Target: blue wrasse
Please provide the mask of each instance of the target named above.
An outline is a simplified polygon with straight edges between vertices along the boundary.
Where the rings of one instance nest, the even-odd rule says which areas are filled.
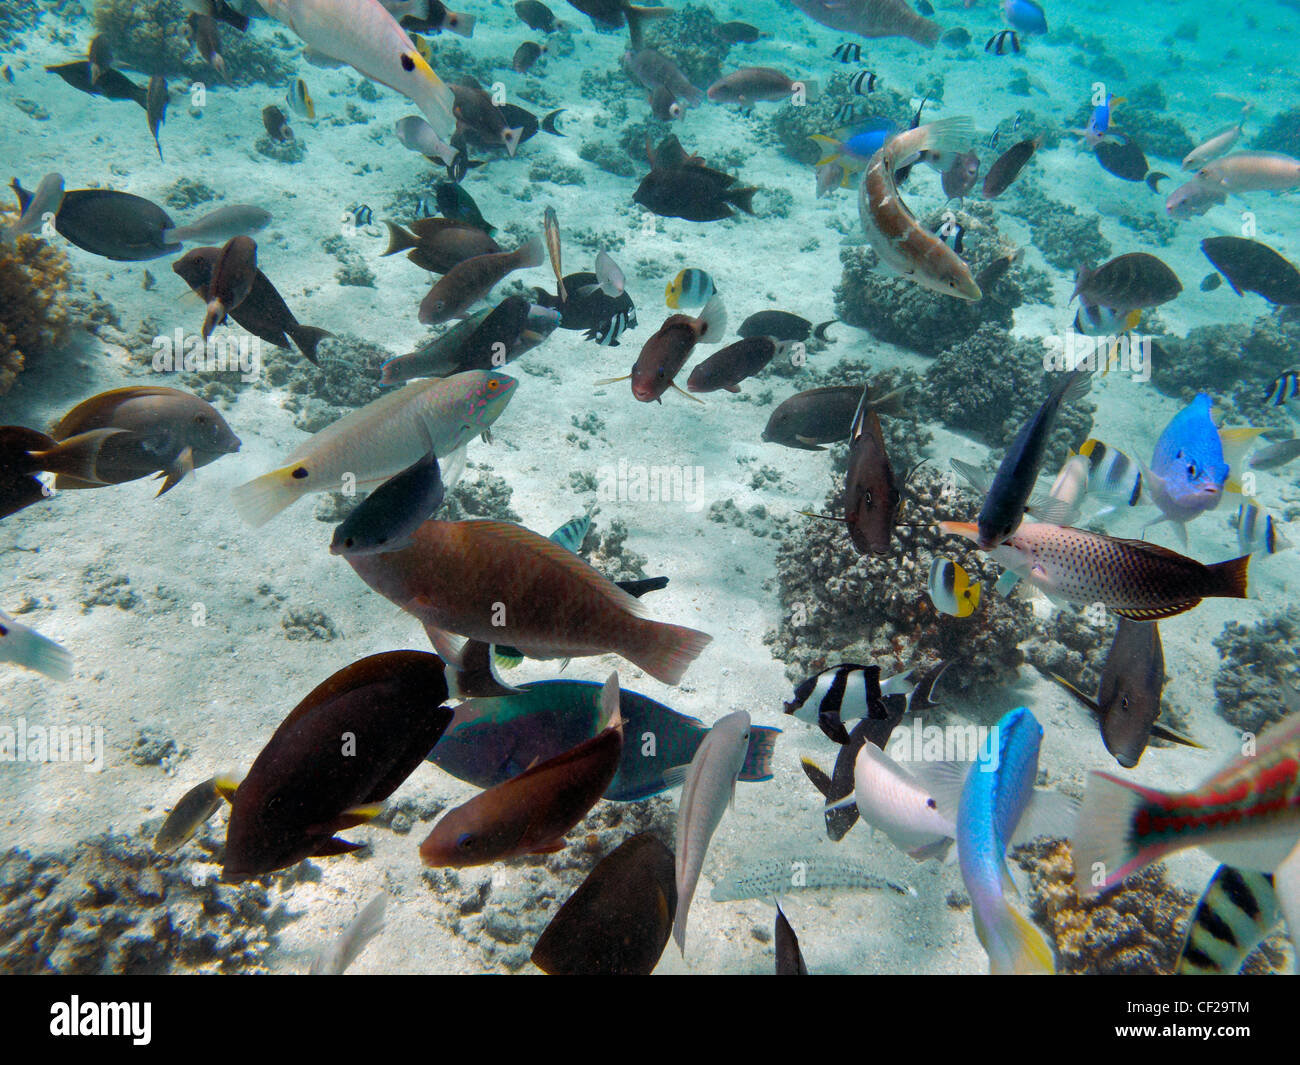
[[[956,459],[952,460],[953,468],[986,494],[978,519],[977,547],[987,551],[1003,542],[1019,527],[1027,510],[1048,523],[1063,523],[1071,509],[1069,502],[1048,497],[1030,500],[1042,464],[1044,453],[1060,407],[1081,398],[1090,388],[1090,370],[1074,370],[1060,379],[1032,417],[1025,423],[1011,443],[990,483],[982,471]]]
[[[550,680],[523,685],[517,695],[470,700],[457,708],[456,719],[427,759],[452,775],[481,788],[493,787],[523,772],[536,761],[545,761],[592,738],[600,729],[601,683],[573,680]],[[620,690],[620,712],[625,722],[626,739],[618,771],[603,798],[626,803],[641,800],[680,784],[698,747],[710,730],[702,722],[625,688]],[[739,781],[758,782],[772,779],[771,762],[779,729],[754,726]]]
[[[1055,971],[1053,953],[1042,932],[1010,904],[1006,892],[1011,880],[1004,856],[1034,794],[1039,750],[1044,729],[1026,707],[1008,711],[996,725],[992,743],[980,747],[979,755],[967,775],[961,792],[956,823],[959,868],[971,901],[976,932],[989,957],[991,974],[1049,974]]]
[[[891,119],[881,117],[868,120],[855,131],[841,130],[838,134],[838,139],[822,135],[813,135],[811,139],[826,147],[826,154],[815,165],[820,167],[837,161],[844,171],[840,186],[848,185],[848,174],[865,170],[872,157],[899,128]]]
[[[1019,32],[1029,35],[1042,35],[1049,31],[1043,8],[1033,0],[1003,0],[1001,7],[1007,22]]]
[[[1261,431],[1254,429],[1218,429],[1211,418],[1212,401],[1208,394],[1200,392],[1186,408],[1174,416],[1157,441],[1149,469],[1145,471],[1149,498],[1163,513],[1155,522],[1168,521],[1174,524],[1182,542],[1187,543],[1185,524],[1201,514],[1218,506],[1225,491],[1240,492],[1240,481],[1228,478],[1232,470],[1241,466],[1239,453]],[[1225,444],[1232,453],[1225,455]]]

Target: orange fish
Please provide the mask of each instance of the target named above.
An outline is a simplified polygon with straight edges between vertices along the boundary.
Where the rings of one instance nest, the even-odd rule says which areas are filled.
[[[408,546],[400,550],[347,558],[356,572],[372,588],[422,621],[437,648],[446,648],[448,632],[486,643],[509,645],[531,658],[570,658],[615,652],[666,684],[675,684],[712,638],[704,632],[642,618],[645,606],[568,550],[521,526],[492,520],[428,521],[416,529]]]

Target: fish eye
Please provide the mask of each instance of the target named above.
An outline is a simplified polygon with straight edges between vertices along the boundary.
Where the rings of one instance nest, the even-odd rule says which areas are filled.
[[[1188,477],[1196,477],[1198,471],[1197,466],[1193,463],[1189,463],[1187,467]]]
[[[926,802],[926,806],[931,809],[937,809],[937,804],[933,798],[927,798]]]
[[[474,838],[471,833],[465,832],[460,835],[456,841],[456,845],[457,849],[464,850],[469,848],[474,843]]]
[[[411,72],[415,69],[415,64],[413,59],[409,53],[404,53],[401,57],[401,65],[404,71]]]
[[[490,379],[487,384],[488,391],[497,391],[499,388],[499,382],[495,379]]]
[[[304,467],[300,466],[293,470],[291,475],[293,478],[298,480],[305,479],[309,476],[308,470]]]
[[[355,543],[354,538],[350,537],[346,537],[344,541],[344,546],[347,548],[352,548]]]

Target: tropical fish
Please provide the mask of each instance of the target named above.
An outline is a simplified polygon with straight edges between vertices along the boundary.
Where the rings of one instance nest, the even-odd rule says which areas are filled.
[[[1300,269],[1268,246],[1258,241],[1232,236],[1216,236],[1201,240],[1202,251],[1215,267],[1227,280],[1236,294],[1240,296],[1246,291],[1255,292],[1274,305],[1300,305]]]
[[[861,62],[861,46],[853,42],[841,42],[833,51],[831,57],[844,64]]]
[[[559,328],[583,331],[585,339],[610,347],[619,346],[619,339],[626,331],[636,328],[638,323],[634,305],[630,295],[626,290],[617,298],[610,298],[600,287],[596,274],[588,271],[567,275],[562,279],[566,297],[555,296],[538,287],[534,289],[536,302],[542,307],[559,311]]]
[[[1231,523],[1236,530],[1239,549],[1243,554],[1258,553],[1270,555],[1293,546],[1278,529],[1274,517],[1261,509],[1255,501],[1249,501],[1240,505]]]
[[[595,736],[601,726],[601,684],[587,681],[551,680],[523,684],[515,694],[472,699],[458,707],[456,719],[428,759],[450,774],[480,788],[492,787],[517,775],[536,762],[548,760]],[[676,786],[709,730],[701,722],[624,687],[619,693],[620,711],[630,737],[654,734],[655,746],[648,754],[643,742],[625,744],[617,773],[602,797],[615,802],[638,802]],[[755,726],[738,779],[747,782],[770,781],[778,729]]]
[[[1300,396],[1300,370],[1289,370],[1274,379],[1270,386],[1268,394],[1264,401],[1267,406],[1280,407],[1296,401]]]
[[[217,778],[210,778],[188,790],[171,810],[155,837],[153,845],[157,853],[166,854],[174,852],[195,836],[200,829],[223,804],[224,799],[217,785]]]
[[[807,16],[817,22],[839,32],[856,34],[868,38],[905,37],[926,47],[934,47],[942,28],[936,23],[919,15],[905,0],[846,0],[842,3],[828,3],[824,0],[793,0],[795,6]]]
[[[52,496],[48,486],[34,474],[45,472],[68,474],[89,484],[102,484],[94,470],[104,441],[124,431],[113,428],[102,428],[71,436],[60,443],[46,434],[19,426],[0,426],[0,519]]]
[[[844,511],[850,540],[858,554],[890,554],[901,494],[889,461],[878,416],[868,403],[869,389],[865,388],[851,427],[844,493]]]
[[[688,915],[710,841],[729,805],[734,803],[735,784],[749,747],[751,722],[749,713],[737,711],[718,720],[695,753],[683,783],[677,819],[675,861],[677,896],[677,909],[674,920],[673,935],[684,957]]]
[[[737,331],[739,336],[746,339],[758,336],[769,336],[778,341],[805,342],[811,336],[819,340],[827,340],[826,330],[835,323],[834,319],[814,326],[809,320],[787,311],[771,310],[753,313],[743,321]]]
[[[1062,466],[1048,496],[1061,505],[1060,524],[1074,524],[1082,512],[1082,501],[1086,497],[1091,467],[1087,456],[1072,454]]]
[[[84,401],[62,417],[50,432],[55,440],[65,442],[96,430],[118,430],[103,438],[94,460],[94,480],[60,471],[55,479],[55,489],[83,489],[124,483],[154,474],[164,479],[157,495],[165,494],[189,473],[241,448],[241,443],[219,412],[209,403],[189,393],[161,386],[133,386],[107,391]]]
[[[655,836],[643,833],[630,837],[598,863],[553,917],[535,945],[530,959],[549,975],[649,975],[655,968],[671,935],[677,902],[673,852]]]
[[[624,723],[619,713],[619,678],[615,672],[606,682],[601,696],[606,726],[595,737],[480,794],[445,814],[420,846],[420,857],[427,866],[460,868],[487,864],[532,853],[550,853],[563,849],[565,834],[582,820],[607,789],[618,768],[624,740]]]
[[[432,69],[408,35],[377,0],[266,0],[262,7],[315,50],[348,63],[362,75],[388,87],[413,101],[440,137],[448,141],[456,130],[453,92]]]
[[[374,819],[384,801],[422,761],[453,717],[452,709],[440,705],[448,694],[444,663],[435,654],[396,650],[361,659],[328,678],[305,697],[276,730],[234,792],[226,839],[223,880],[238,882],[293,865],[309,856],[329,856],[358,850],[360,846],[335,837],[334,833]]]
[[[1025,522],[1002,544],[988,551],[988,556],[1055,600],[1083,604],[1101,603],[1115,615],[1137,621],[1160,620],[1190,610],[1206,597],[1246,598],[1249,555],[1207,566],[1147,541],[1120,539],[1067,526]],[[942,532],[975,540],[979,533],[973,522],[939,522]]]
[[[482,229],[472,224],[445,218],[421,218],[404,227],[385,220],[389,233],[389,245],[382,254],[388,256],[405,250],[409,260],[421,268],[434,273],[446,274],[458,265],[479,256],[500,253],[501,247]]]
[[[726,312],[720,297],[715,294],[696,318],[681,313],[669,316],[660,327],[644,344],[627,378],[606,379],[597,383],[608,384],[630,378],[632,393],[639,402],[662,401],[661,397],[670,387],[683,391],[674,384],[674,379],[698,343],[714,344],[721,340],[726,328]]]
[[[454,452],[491,427],[512,399],[517,380],[496,372],[472,371],[447,378],[415,381],[345,415],[305,441],[288,456],[284,465],[235,489],[232,496],[236,510],[247,524],[259,527],[301,497],[312,492],[339,490],[346,475],[354,478],[357,487],[383,482],[427,455],[430,450],[450,461]]]
[[[819,95],[817,82],[807,79],[792,79],[783,72],[771,67],[744,67],[715,81],[707,91],[707,98],[716,103],[730,103],[746,105],[761,101],[784,101],[792,99],[797,92],[802,92],[804,101],[814,101]]]
[[[629,32],[630,47],[634,50],[641,48],[642,24],[648,20],[669,17],[674,9],[663,7],[649,7],[633,5],[626,0],[570,0],[571,5],[588,16],[597,28],[618,29],[626,24]]]
[[[546,50],[544,46],[531,41],[525,41],[518,46],[512,58],[511,67],[516,73],[527,73]]]
[[[1020,53],[1020,44],[1018,34],[1013,30],[1003,30],[994,34],[987,40],[984,48],[985,52],[996,55],[1015,54]]]
[[[512,251],[484,254],[467,259],[455,265],[439,280],[434,284],[419,305],[419,321],[426,325],[437,324],[462,315],[474,302],[487,297],[492,288],[511,272],[541,266],[544,261],[543,245],[540,236],[534,236]]]
[[[1004,16],[1009,24],[1019,31],[1031,35],[1041,35],[1049,32],[1043,8],[1033,0],[1002,0],[1001,7]]]
[[[1139,464],[1123,452],[1108,446],[1100,440],[1088,439],[1079,449],[1079,454],[1087,459],[1089,464],[1088,481],[1088,494],[1124,506],[1136,506],[1142,499],[1142,474]]]
[[[546,33],[550,33],[569,28],[565,24],[556,19],[550,8],[539,0],[519,0],[514,6],[514,10],[520,19],[531,29]]]
[[[934,555],[927,584],[927,592],[934,607],[941,612],[956,617],[966,617],[971,616],[979,603],[981,588],[980,581],[972,582],[965,569],[955,562],[942,556]]]
[[[14,190],[19,202],[18,218],[0,230],[0,240],[11,242],[21,235],[35,234],[43,228],[47,220],[55,217],[60,208],[64,195],[64,183],[62,175],[48,172],[41,180],[34,191],[29,194],[14,179],[11,186]]]
[[[795,394],[784,401],[773,411],[762,434],[763,440],[798,449],[813,451],[825,450],[824,445],[848,439],[858,407],[862,401],[863,388],[855,386],[828,386]],[[879,402],[874,409],[880,410]]]
[[[1158,722],[1163,687],[1166,679],[1163,651],[1156,622],[1133,622],[1121,617],[1103,666],[1096,699],[1090,698],[1059,675],[1040,669],[1045,676],[1057,683],[1093,713],[1100,727],[1104,745],[1123,768],[1137,766],[1151,736],[1193,747],[1202,747],[1199,743]]]
[[[1108,890],[1151,863],[1186,847],[1201,847],[1218,860],[1246,870],[1281,873],[1300,838],[1300,716],[1293,714],[1264,732],[1249,749],[1191,791],[1162,791],[1096,771],[1090,772],[1076,832],[1072,839],[1076,891],[1086,899]]]
[[[1007,190],[1019,175],[1042,143],[1042,136],[1022,140],[1001,154],[990,167],[985,176],[982,188],[983,197],[991,200]]]
[[[321,949],[314,959],[309,970],[309,975],[342,975],[362,952],[371,940],[383,930],[388,893],[381,890],[358,914],[338,938]]]
[[[269,211],[253,204],[230,204],[213,210],[192,223],[163,231],[163,238],[168,242],[190,243],[195,242],[223,242],[257,232],[269,225],[273,217]]]
[[[1205,164],[1225,154],[1239,140],[1243,133],[1242,123],[1238,122],[1223,129],[1189,152],[1182,161],[1181,168],[1185,171],[1199,171]]]
[[[1135,252],[1115,257],[1096,269],[1080,267],[1074,293],[1083,303],[1104,306],[1124,315],[1133,310],[1158,306],[1175,298],[1183,290],[1179,280],[1170,268],[1158,258],[1147,253]]]
[[[814,165],[820,168],[837,163],[846,175],[866,169],[877,152],[881,150],[886,142],[898,132],[898,126],[893,120],[885,117],[876,117],[868,120],[854,130],[841,131],[836,138],[813,133],[810,139],[824,146],[824,154]]]
[[[973,152],[958,152],[953,155],[948,167],[941,172],[941,184],[945,195],[950,199],[960,199],[970,192],[978,179],[980,164],[978,155]]]
[[[872,733],[872,742],[882,746],[899,715],[886,700],[891,695],[910,695],[917,686],[910,681],[911,670],[881,681],[879,666],[843,663],[822,670],[800,682],[794,690],[793,698],[783,704],[784,712],[810,723],[816,723],[827,737],[837,744],[846,744],[850,739],[842,724],[844,720],[866,719],[888,723],[886,729]]]
[[[182,6],[192,14],[226,23],[242,33],[248,30],[249,18],[224,0],[182,0]]]
[[[170,216],[158,205],[142,197],[106,189],[66,190],[54,220],[55,229],[71,243],[84,250],[114,261],[130,262],[151,260],[180,251],[180,241],[168,236],[176,227]]]
[[[1202,895],[1187,925],[1187,930],[1174,970],[1175,975],[1235,975],[1256,946],[1274,930],[1281,918],[1272,874],[1220,865]]]
[[[1277,468],[1290,462],[1300,456],[1300,438],[1291,438],[1282,440],[1260,449],[1252,454],[1248,464],[1252,469],[1267,470]]]
[[[900,164],[920,152],[963,152],[968,150],[974,129],[969,118],[955,118],[926,124],[893,137],[873,156],[861,183],[859,193],[859,214],[867,239],[884,264],[904,278],[931,291],[966,300],[978,300],[982,295],[965,262],[940,239],[923,227],[900,198],[894,174]]]
[[[1123,134],[1110,134],[1107,139],[1098,142],[1093,150],[1098,162],[1106,171],[1126,181],[1137,182],[1143,181],[1150,171],[1148,160],[1138,144]],[[1119,138],[1113,141],[1110,137]]]
[[[473,77],[466,76],[462,81],[450,83],[450,88],[454,96],[454,113],[457,124],[456,134],[471,133],[483,144],[504,147],[509,156],[514,156],[522,139],[523,127],[511,127],[505,114],[496,104],[493,99]]]
[[[208,304],[201,330],[202,337],[206,340],[216,326],[224,323],[229,312],[237,308],[249,294],[258,275],[257,258],[257,245],[249,236],[231,238],[220,250],[213,264],[211,275],[207,285]]]
[[[449,632],[488,644],[510,644],[531,658],[570,658],[616,652],[666,684],[675,684],[712,638],[697,630],[643,619],[644,606],[569,551],[527,529],[499,521],[475,520],[456,522],[428,521],[417,529],[410,546],[401,550],[347,559],[366,584],[420,620],[441,652]]]
[[[748,44],[757,42],[761,38],[772,36],[762,32],[756,27],[748,23],[736,21],[730,21],[717,26],[714,32],[719,39],[729,44]]]
[[[957,813],[956,834],[960,872],[969,896],[977,936],[989,956],[991,974],[1050,974],[1056,970],[1052,950],[1042,932],[1011,905],[1006,893],[1011,880],[1006,864],[1006,851],[1022,819],[1034,789],[1043,729],[1030,711],[1022,707],[1006,713],[994,728],[995,749],[981,749],[964,782]]]
[[[159,131],[165,119],[166,110],[169,99],[166,81],[161,75],[154,75],[148,84],[146,92],[146,116],[148,125],[161,161],[163,157],[159,137]]]
[[[808,971],[795,933],[778,903],[776,909],[774,936],[777,975],[808,975]]]
[[[696,105],[704,99],[705,94],[690,82],[674,61],[654,48],[645,48],[635,51],[629,50],[622,58],[622,66],[631,77],[652,93],[661,90],[675,102],[684,100],[688,105]]]
[[[778,342],[769,337],[755,337],[740,340],[720,349],[696,366],[687,380],[687,390],[694,393],[715,391],[721,389],[734,393],[740,393],[739,383],[759,372],[778,356],[785,354],[789,347],[788,342]]]
[[[381,0],[390,13],[401,23],[423,33],[439,33],[444,29],[466,38],[472,38],[477,16],[449,10],[440,0]]]
[[[46,66],[45,70],[58,76],[71,87],[89,95],[101,95],[110,100],[119,101],[132,100],[142,107],[146,106],[147,89],[131,81],[117,70],[110,68],[99,70],[97,76],[89,60],[80,60],[63,64]]]
[[[0,660],[32,670],[59,681],[66,681],[71,678],[73,655],[66,648],[14,619],[0,610]]]
[[[913,898],[917,894],[912,887],[878,876],[868,864],[853,859],[836,856],[810,855],[806,857],[747,860],[716,880],[711,893],[711,901],[722,902],[762,898],[769,899],[801,891],[827,892],[832,891],[882,891]]]
[[[187,24],[196,49],[203,61],[213,67],[223,79],[227,80],[225,61],[221,51],[222,44],[219,26],[216,20],[209,16],[191,13],[187,18]]]
[[[331,554],[348,556],[393,550],[408,546],[416,528],[435,514],[444,499],[445,487],[436,456],[431,450],[427,455],[371,492],[335,530],[330,548]]]
[[[616,299],[624,293],[626,286],[626,280],[624,275],[613,259],[605,250],[601,249],[597,254],[595,261],[595,271],[597,278],[597,285],[604,294],[612,299]]]
[[[1166,199],[1166,212],[1171,219],[1182,220],[1203,215],[1213,206],[1226,204],[1227,193],[1221,189],[1208,186],[1197,177],[1187,182],[1173,190]]]
[[[669,137],[676,148],[660,146],[650,172],[641,181],[633,195],[634,201],[660,217],[673,217],[698,222],[716,221],[734,216],[733,206],[747,214],[753,215],[752,199],[757,187],[736,185],[736,177],[705,166],[694,157],[686,158],[675,137]],[[672,158],[675,165],[666,165],[667,158]]]
[[[394,130],[399,140],[406,148],[451,167],[462,153],[442,139],[422,116],[410,115],[399,119],[394,126]]]
[[[316,115],[314,102],[310,94],[305,81],[301,78],[296,78],[291,80],[286,91],[286,103],[292,112],[313,121]]]
[[[855,761],[854,790],[842,803],[854,803],[864,823],[884,833],[894,845],[917,861],[933,858],[945,861],[955,840],[957,808],[942,807],[921,779],[874,744],[868,743],[860,747]]]
[[[1255,191],[1281,192],[1300,186],[1300,160],[1280,153],[1260,152],[1236,152],[1206,163],[1197,173],[1196,179],[1202,186],[1221,194]]]

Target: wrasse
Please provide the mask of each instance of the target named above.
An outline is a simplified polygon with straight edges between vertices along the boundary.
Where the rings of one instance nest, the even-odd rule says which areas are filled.
[[[1103,603],[1113,614],[1136,621],[1154,621],[1181,614],[1208,597],[1246,598],[1249,555],[1208,566],[1158,545],[1138,540],[1120,539],[1071,527],[1039,523],[1024,523],[1005,542],[987,551],[988,556],[1056,600],[1082,604]],[[939,522],[942,532],[978,541],[978,527],[972,522]]]
[[[1222,862],[1245,869],[1271,873],[1286,866],[1300,836],[1300,715],[1293,715],[1262,735],[1254,752],[1242,754],[1191,792],[1160,791],[1103,773],[1091,772],[1072,843],[1077,891],[1081,897],[1096,896],[1167,854],[1198,845]]]
[[[940,238],[926,229],[899,196],[894,170],[923,152],[967,152],[975,134],[971,118],[961,117],[926,124],[904,132],[887,141],[871,158],[859,189],[859,213],[867,239],[883,262],[909,280],[931,291],[966,300],[979,300],[982,294],[965,262]]]

